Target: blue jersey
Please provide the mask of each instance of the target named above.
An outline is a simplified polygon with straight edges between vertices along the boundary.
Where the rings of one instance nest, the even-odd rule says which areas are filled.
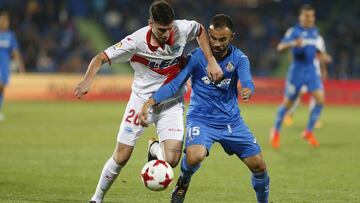
[[[203,53],[199,48],[192,52],[188,63],[175,79],[160,88],[152,97],[158,103],[168,98],[179,90],[191,75],[191,82],[192,90],[190,103],[187,115],[187,120],[202,121],[206,120],[207,124],[214,126],[223,126],[234,124],[241,120],[240,111],[238,107],[238,93],[237,84],[239,79],[243,88],[245,87],[250,88],[254,93],[254,86],[250,72],[250,66],[248,58],[244,53],[234,46],[230,45],[228,49],[228,54],[220,61],[218,63],[224,74],[223,80],[219,84],[215,84],[207,77],[207,61]]]
[[[7,85],[8,81],[11,57],[14,50],[18,48],[17,42],[13,33],[9,31],[5,31],[7,32],[0,32],[0,83]]]
[[[11,60],[11,56],[14,50],[18,48],[17,42],[15,37],[13,33],[9,31],[5,31],[7,32],[0,32],[0,69],[8,69]]]
[[[287,43],[296,39],[301,38],[303,39],[303,47],[296,47],[292,48],[292,56],[293,60],[289,70],[289,74],[297,75],[310,74],[315,74],[316,70],[314,64],[314,60],[316,56],[317,50],[317,44],[320,37],[318,30],[316,27],[309,28],[305,28],[298,24],[288,29],[283,38],[280,42]]]

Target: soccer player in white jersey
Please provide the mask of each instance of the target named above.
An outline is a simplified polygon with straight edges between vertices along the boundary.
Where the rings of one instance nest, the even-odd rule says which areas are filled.
[[[104,196],[130,157],[136,142],[143,132],[144,128],[139,124],[138,115],[143,105],[153,93],[161,86],[172,80],[180,70],[181,66],[183,51],[186,44],[193,39],[197,38],[200,47],[203,51],[209,64],[208,69],[209,76],[213,81],[217,82],[222,79],[223,74],[214,57],[209,46],[208,38],[205,30],[202,25],[194,21],[180,20],[175,20],[174,12],[171,6],[164,1],[156,1],[151,4],[149,11],[150,17],[148,21],[149,25],[136,31],[108,49],[94,57],[90,63],[84,78],[76,87],[74,91],[76,96],[80,98],[87,93],[96,74],[104,63],[114,63],[130,61],[130,64],[135,71],[132,87],[132,92],[121,123],[117,138],[117,144],[114,153],[106,163],[103,169],[95,192],[90,201],[92,203],[102,203]],[[155,124],[159,138],[159,142],[152,140],[149,144],[149,154],[154,157],[165,160],[173,167],[177,165],[181,156],[182,143],[184,131],[183,122],[183,89],[174,96],[155,107],[149,117],[149,122]]]
[[[316,70],[316,72],[324,81],[327,77],[327,63],[331,63],[332,59],[330,55],[326,52],[326,48],[325,43],[323,38],[320,34],[317,40],[316,45],[318,52],[324,53],[322,55],[318,54],[316,58],[314,59],[314,63]],[[294,102],[293,106],[289,110],[284,118],[284,123],[287,127],[292,125],[294,121],[293,116],[294,118],[294,113],[300,102],[300,97],[308,92],[307,86],[302,86],[299,95]],[[315,107],[316,101],[314,97],[311,97],[310,100],[309,105],[309,109],[310,111]],[[319,119],[315,124],[315,128],[321,128],[322,124]]]

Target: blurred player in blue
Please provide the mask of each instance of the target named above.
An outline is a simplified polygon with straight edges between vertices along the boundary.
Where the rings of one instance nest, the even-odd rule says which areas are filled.
[[[310,117],[306,129],[302,134],[303,138],[307,140],[310,145],[314,147],[319,147],[319,144],[313,133],[314,126],[320,115],[323,108],[324,100],[324,90],[321,77],[317,72],[314,62],[314,60],[318,54],[320,58],[328,56],[316,47],[321,39],[318,29],[315,26],[315,9],[310,5],[305,5],[300,8],[299,19],[299,23],[288,29],[277,48],[280,51],[291,49],[292,55],[292,62],[289,68],[285,90],[285,99],[283,104],[279,108],[276,119],[274,128],[270,131],[270,143],[273,148],[278,149],[280,146],[280,129],[285,115],[293,105],[301,90],[302,86],[306,86],[316,102],[315,106],[310,110]]]
[[[202,51],[198,48],[189,56],[188,63],[173,81],[161,87],[145,104],[140,115],[140,120],[143,126],[147,126],[147,114],[150,107],[163,101],[176,93],[186,82],[191,76],[192,93],[188,113],[187,112],[185,149],[186,155],[182,158],[181,167],[181,173],[171,197],[171,202],[176,203],[183,202],[192,176],[199,168],[201,163],[205,157],[209,155],[210,149],[214,142],[220,143],[227,154],[231,155],[235,154],[245,163],[252,173],[252,185],[256,193],[258,202],[268,202],[269,186],[270,181],[262,155],[261,150],[255,138],[241,116],[238,106],[238,93],[237,84],[239,80],[242,87],[240,93],[241,98],[245,103],[249,100],[254,91],[254,86],[250,72],[250,66],[248,58],[244,53],[230,43],[234,36],[232,19],[226,15],[221,14],[214,16],[211,20],[209,30],[210,46],[214,55],[224,74],[224,78],[220,83],[216,84],[207,77],[207,63]]]
[[[0,122],[5,120],[5,116],[2,112],[2,108],[4,97],[4,90],[9,81],[10,69],[10,64],[12,57],[18,63],[19,69],[22,73],[24,71],[24,67],[21,58],[20,53],[18,49],[18,45],[15,36],[13,32],[9,31],[9,25],[10,19],[9,14],[5,11],[0,11]]]

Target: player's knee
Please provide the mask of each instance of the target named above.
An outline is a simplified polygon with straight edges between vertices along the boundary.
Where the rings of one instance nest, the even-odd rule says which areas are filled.
[[[174,157],[169,158],[171,159],[166,159],[166,162],[173,168],[175,168],[178,164],[180,159],[180,155],[179,157],[174,156]]]
[[[200,154],[195,153],[193,154],[189,154],[185,155],[188,157],[186,157],[187,159],[187,163],[191,166],[195,166],[199,164],[205,159],[206,155],[200,153]]]
[[[265,172],[266,170],[266,166],[265,162],[262,157],[261,155],[255,155],[257,156],[250,157],[244,160],[246,164],[252,172],[258,173]]]
[[[115,161],[118,165],[120,165],[124,166],[130,158],[132,151],[133,147],[131,146],[127,146],[120,144],[118,144],[114,152],[113,157]]]

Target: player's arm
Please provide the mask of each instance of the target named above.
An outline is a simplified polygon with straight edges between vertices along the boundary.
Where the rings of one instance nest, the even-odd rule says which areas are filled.
[[[327,53],[325,43],[323,38],[320,34],[316,40],[317,56],[317,57],[319,61],[320,65],[320,69],[322,78],[325,79],[327,78],[327,64],[331,63],[332,61],[332,57]]]
[[[282,51],[290,49],[296,47],[301,47],[303,44],[303,39],[297,36],[296,35],[293,28],[289,28],[286,32],[285,35],[281,41],[277,46],[277,51],[281,52]]]
[[[193,67],[190,62],[181,70],[181,71],[171,82],[164,85],[159,88],[149,99],[143,106],[140,113],[139,119],[142,126],[146,127],[148,126],[147,121],[147,116],[149,107],[158,104],[172,96],[184,85],[189,78]]]
[[[109,60],[104,52],[102,52],[93,57],[92,59],[85,74],[84,78],[75,88],[74,92],[76,97],[80,99],[83,95],[87,94],[94,79],[97,73],[101,68],[101,67],[104,63],[109,62]]]
[[[134,54],[136,48],[134,40],[129,36],[128,36],[120,42],[108,48],[104,51],[98,54],[92,59],[90,63],[83,79],[75,88],[74,92],[76,97],[80,99],[83,95],[87,94],[96,75],[101,68],[103,64],[108,62],[110,66],[113,60],[115,63],[129,61]]]
[[[209,42],[208,35],[203,25],[200,25],[200,33],[197,39],[199,46],[203,52],[208,63],[207,71],[208,73],[208,77],[215,82],[219,82],[221,81],[223,77],[223,73],[216,60],[212,53]]]
[[[255,88],[252,78],[250,70],[250,63],[248,57],[244,55],[240,56],[239,67],[237,68],[237,72],[239,80],[241,84],[240,96],[241,98],[244,102],[248,102],[252,95],[254,94]]]

